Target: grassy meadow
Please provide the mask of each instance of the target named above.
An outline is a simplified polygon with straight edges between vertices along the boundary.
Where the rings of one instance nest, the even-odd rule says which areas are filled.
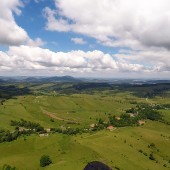
[[[114,130],[110,131],[105,129],[97,132],[92,132],[74,135],[68,135],[56,133],[51,134],[47,137],[40,137],[34,134],[30,136],[20,137],[16,141],[0,143],[0,168],[5,164],[8,164],[14,166],[19,170],[35,170],[39,169],[56,170],[82,170],[88,162],[96,160],[104,162],[114,169],[129,170],[165,170],[170,168],[170,126],[160,122],[147,120],[144,126],[115,128]],[[62,126],[77,128],[88,128],[91,124],[96,123],[99,118],[101,118],[107,122],[108,116],[114,115],[118,116],[122,113],[125,113],[125,110],[135,106],[134,101],[138,103],[147,103],[170,104],[170,98],[156,97],[150,99],[140,98],[127,91],[117,92],[104,90],[100,92],[97,91],[92,94],[83,93],[69,94],[56,94],[56,92],[52,92],[48,94],[31,94],[19,96],[6,100],[0,106],[0,129],[7,129],[13,132],[14,128],[10,124],[11,120],[20,120],[21,118],[29,121],[38,123],[46,128],[54,128]],[[45,154],[50,156],[52,160],[52,164],[42,169],[39,164],[40,157]],[[160,110],[166,121],[170,122],[170,110]],[[148,159],[151,153],[155,156],[155,161]],[[154,143],[155,147],[149,147],[150,143]],[[68,123],[69,121],[76,122],[72,124]],[[41,85],[41,88],[48,86],[46,85]],[[39,89],[35,86],[35,90]]]

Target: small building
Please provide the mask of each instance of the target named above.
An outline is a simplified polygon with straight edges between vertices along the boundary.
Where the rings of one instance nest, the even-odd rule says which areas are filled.
[[[19,127],[19,131],[21,132],[25,131],[25,128],[21,127]]]
[[[45,134],[39,134],[39,137],[48,137],[50,135],[47,133],[43,133]]]
[[[145,121],[143,120],[139,120],[138,123],[140,126],[145,124]]]
[[[108,126],[107,129],[108,130],[112,131],[114,128],[113,126]]]
[[[121,118],[117,116],[115,118],[116,120],[120,120]]]
[[[51,130],[52,129],[49,128],[45,129],[47,133],[51,132]]]
[[[83,129],[84,131],[88,131],[90,129]]]
[[[61,130],[66,130],[67,128],[63,125],[60,126]]]
[[[23,127],[19,127],[19,131],[21,132],[26,131],[28,131],[32,129],[27,129]]]
[[[91,124],[90,127],[90,128],[94,128],[95,126],[95,124]]]
[[[131,116],[129,117],[135,117],[135,114],[131,113],[127,113]]]

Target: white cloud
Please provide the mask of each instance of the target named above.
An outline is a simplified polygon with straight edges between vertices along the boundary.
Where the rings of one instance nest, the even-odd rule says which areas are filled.
[[[0,44],[7,45],[14,45],[27,44],[38,45],[42,45],[43,43],[43,41],[39,38],[35,40],[33,40],[28,36],[27,32],[16,23],[14,18],[13,13],[18,14],[16,15],[21,15],[21,11],[20,8],[24,6],[24,5],[21,0],[1,0],[0,5]]]
[[[0,9],[0,44],[11,45],[7,52],[0,51],[0,71],[23,72],[24,70],[28,70],[28,72],[46,73],[51,72],[55,74],[61,73],[69,74],[86,75],[90,74],[99,75],[109,75],[111,76],[122,73],[125,75],[129,74],[134,75],[167,75],[170,71],[170,0],[94,0],[83,0],[79,1],[75,0],[55,0],[56,7],[53,9],[46,7],[43,11],[47,20],[46,29],[51,31],[68,32],[73,32],[89,36],[95,38],[99,44],[100,43],[106,46],[117,47],[129,47],[133,50],[120,50],[119,54],[111,55],[97,50],[85,52],[80,50],[67,52],[56,52],[33,46],[40,46],[45,43],[39,38],[32,40],[26,31],[17,24],[14,17],[14,13],[21,16],[21,10],[24,5],[22,0],[1,0]],[[79,35],[70,39],[77,44],[83,44],[88,43]],[[40,2],[42,0],[33,0],[36,2]],[[90,47],[94,49],[96,44]]]
[[[82,45],[87,43],[84,39],[80,38],[71,38],[71,42],[72,41],[76,44],[81,44]]]
[[[159,50],[161,49],[152,49],[154,50],[146,51],[126,51],[126,54],[125,51],[121,51],[124,53],[116,54],[116,57],[120,59],[121,62],[132,63],[137,63],[137,62],[141,64],[141,65],[145,65],[147,67],[152,69],[153,71],[158,72],[165,72],[163,71],[169,72],[170,70],[170,51],[165,49]]]
[[[78,50],[79,51],[71,51],[66,53],[62,52],[53,52],[47,49],[43,49],[39,47],[27,46],[21,45],[23,46],[11,46],[7,52],[0,52],[0,69],[5,68],[10,68],[13,70],[17,69],[22,70],[28,69],[37,70],[42,70],[40,69],[49,70],[55,70],[75,72],[79,73],[80,72],[84,73],[85,72],[91,72],[96,73],[101,71],[106,72],[110,71],[111,72],[120,71],[135,72],[139,72],[143,70],[141,69],[148,69],[143,66],[139,64],[134,64],[125,62],[121,62],[117,59],[115,60],[111,55],[103,53],[103,52],[95,50],[96,51],[90,51],[86,52]]]
[[[27,45],[32,46],[42,46],[47,43],[45,42],[40,38],[36,38],[35,40],[30,39],[27,41]]]
[[[57,30],[58,31],[62,31],[66,32],[70,30],[69,26],[65,20],[61,18],[58,19],[56,23],[56,19],[55,17],[56,11],[52,10],[48,7],[47,7],[43,10],[44,14],[44,15],[47,19],[48,20],[48,24],[46,25],[46,29],[49,30],[53,31]]]
[[[111,55],[97,50],[84,52],[80,50],[67,52],[55,52],[45,49],[38,47],[28,46],[22,45],[20,46],[10,46],[8,51],[4,52],[0,51],[0,72],[6,73],[9,72],[13,74],[18,74],[20,73],[24,75],[27,73],[30,75],[54,75],[67,74],[71,75],[84,76],[88,76],[92,75],[95,76],[114,77],[118,77],[121,75],[129,77],[153,77],[155,76],[160,78],[163,76],[167,78],[169,77],[170,69],[170,59],[166,60],[170,55],[170,51],[164,49],[155,53],[155,51],[140,51],[136,52],[132,51],[122,51],[122,53]]]
[[[170,0],[104,0],[83,0],[79,1],[75,0],[55,0],[56,5],[56,9],[51,9],[47,7],[43,10],[47,19],[46,29],[53,31],[63,31],[65,32],[70,31],[82,34],[93,37],[103,44],[108,46],[112,46],[116,47],[119,46],[123,46],[130,47],[134,49],[140,49],[148,47],[162,47],[170,49]]]

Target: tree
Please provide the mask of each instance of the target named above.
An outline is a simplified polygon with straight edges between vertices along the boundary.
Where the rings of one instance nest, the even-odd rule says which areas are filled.
[[[151,160],[155,160],[155,157],[154,157],[152,152],[149,156],[150,161]]]
[[[41,155],[40,162],[40,166],[43,167],[50,165],[52,162],[52,161],[48,155],[43,155],[42,157]]]
[[[11,167],[10,165],[6,165],[6,163],[2,168],[2,170],[16,170],[16,167]]]
[[[99,117],[98,124],[103,124],[105,122],[100,118]]]

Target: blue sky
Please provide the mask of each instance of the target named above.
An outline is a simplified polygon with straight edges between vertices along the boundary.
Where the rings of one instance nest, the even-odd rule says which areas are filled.
[[[1,0],[0,5],[0,24],[4,26],[0,28],[0,76],[6,75],[10,76],[21,75],[44,75],[48,76],[59,75],[70,75],[84,77],[90,76],[97,77],[151,78],[170,78],[169,74],[170,70],[170,19],[170,2],[167,0],[157,0],[156,2],[152,0],[100,0],[102,1],[94,0],[27,0]]]
[[[46,20],[43,14],[43,9],[46,7],[50,7],[51,9],[55,9],[55,4],[53,0],[47,0],[41,1],[38,3],[33,0],[29,2],[25,1],[25,6],[20,16],[15,15],[15,19],[18,25],[25,29],[28,33],[31,38],[34,39],[37,37],[42,37],[40,38],[46,42],[43,46],[43,47],[57,52],[58,51],[63,51],[68,52],[72,50],[81,50],[85,51],[94,50],[102,50],[103,52],[110,53],[116,53],[118,52],[120,48],[116,47],[115,48],[111,47],[104,46],[98,43],[97,43],[95,39],[88,36],[82,35],[84,34],[79,34],[72,32],[59,32],[53,31],[51,32],[46,30],[45,27]],[[76,44],[70,39],[75,37],[82,38],[88,43],[82,45],[80,44]]]

